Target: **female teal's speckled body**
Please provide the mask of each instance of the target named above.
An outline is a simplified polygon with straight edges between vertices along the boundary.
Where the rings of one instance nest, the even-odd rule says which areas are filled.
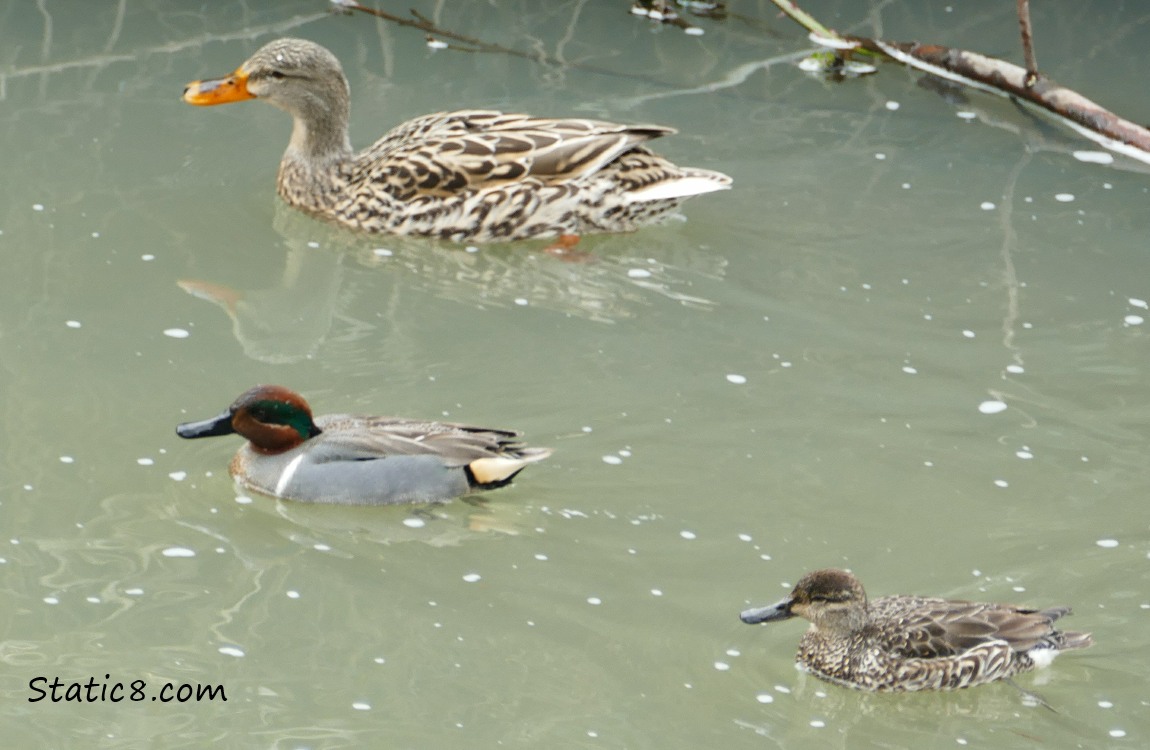
[[[860,582],[846,570],[818,570],[803,577],[788,597],[773,605],[744,611],[740,618],[749,624],[801,617],[812,623],[800,642],[796,662],[800,668],[825,680],[851,688],[872,691],[897,692],[925,690],[953,690],[999,680],[1049,664],[1060,651],[1090,647],[1091,634],[1056,630],[1053,623],[1071,611],[1065,607],[1036,610],[1007,605],[907,596],[887,596],[868,602]]]

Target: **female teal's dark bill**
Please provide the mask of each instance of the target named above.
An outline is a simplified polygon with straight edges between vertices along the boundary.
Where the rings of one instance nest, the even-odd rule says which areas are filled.
[[[527,465],[550,456],[551,449],[527,447],[517,440],[518,432],[457,424],[386,417],[336,414],[313,418],[309,404],[298,394],[282,386],[258,385],[245,392],[223,413],[211,419],[177,425],[176,434],[188,439],[237,434],[249,440],[235,455],[229,467],[232,475],[245,488],[276,497],[304,502],[370,505],[445,501],[472,492],[505,486]]]
[[[789,596],[772,605],[744,610],[740,616],[744,623],[755,624],[801,617],[812,624],[801,640],[796,660],[799,667],[825,680],[851,688],[873,691],[953,690],[995,681],[1049,665],[1060,651],[1090,647],[1094,641],[1089,633],[1055,630],[1054,622],[1071,611],[1067,606],[1038,610],[1001,604],[970,602],[911,596],[886,596],[869,603],[862,585],[855,576],[845,570],[828,569],[811,572],[800,580]]]

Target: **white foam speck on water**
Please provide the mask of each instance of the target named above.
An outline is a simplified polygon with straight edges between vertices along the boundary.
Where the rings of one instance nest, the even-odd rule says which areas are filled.
[[[1122,729],[1113,729],[1109,731],[1109,736],[1116,738],[1121,738],[1126,736],[1126,731]]]
[[[679,533],[682,539],[689,540],[693,540],[697,538],[697,535],[693,532],[688,530],[684,530]]]
[[[736,657],[741,655],[741,653],[738,649],[730,648],[726,650],[725,654],[732,657]]]
[[[1105,538],[1096,541],[1096,545],[1103,548],[1115,548],[1119,546],[1119,541],[1115,539]]]
[[[995,210],[996,204],[992,202],[988,201],[983,201],[985,202],[980,203],[980,208],[985,211]]]
[[[747,378],[743,375],[731,373],[726,375],[726,380],[733,384],[744,384],[747,382]]]
[[[778,692],[784,694],[789,694],[792,692],[787,686],[777,685],[773,688]]]
[[[614,465],[618,465],[622,463],[623,459],[616,455],[606,455],[602,457],[603,462],[609,464]]]
[[[65,323],[66,326],[70,328],[77,329],[82,326],[81,322],[77,320],[67,320]]]
[[[1055,201],[1062,202],[1071,202],[1075,200],[1075,195],[1068,193],[1059,193],[1054,195]]]
[[[988,400],[980,403],[977,410],[984,414],[997,414],[1007,409],[1007,404],[998,400]]]
[[[217,650],[221,654],[238,658],[245,656],[245,652],[240,648],[233,646],[222,646]]]
[[[1125,316],[1123,320],[1125,324],[1130,326],[1141,325],[1144,321],[1143,316],[1131,314]]]
[[[825,721],[818,719],[814,719],[809,722],[809,725],[814,728],[823,728],[826,726]]]
[[[1013,374],[1020,374],[1025,371],[1023,366],[1015,364],[1010,364],[1005,369],[1009,372]]]
[[[703,36],[706,30],[701,27],[691,26],[684,29],[684,33],[688,35],[699,36]]]
[[[632,452],[627,449],[622,449],[617,452],[619,456],[624,458],[628,458],[632,456]]]
[[[1096,704],[1101,708],[1107,709],[1112,708],[1114,704],[1112,702],[1105,700],[1101,700]]]
[[[186,329],[178,328],[168,328],[163,331],[164,335],[172,338],[181,339],[189,337],[190,333]]]
[[[957,117],[964,120],[969,121],[976,119],[977,115],[975,112],[969,111],[959,111],[955,113]]]
[[[75,459],[70,456],[65,455],[59,457],[59,461],[66,464],[70,464],[74,463]]]
[[[546,561],[549,559],[547,555],[542,553],[536,553],[533,558],[538,561]]]
[[[599,605],[603,602],[599,597],[591,596],[586,599],[587,603],[595,606]]]
[[[998,487],[1005,488],[1009,486],[1008,481],[1000,479],[996,479],[993,483]]]
[[[465,252],[470,253],[478,253],[479,251],[479,247],[475,246],[469,246],[465,247]]]
[[[581,429],[582,432],[587,433],[591,433],[594,429],[590,426],[583,426]]]
[[[1012,587],[1012,590],[1017,593],[1021,593],[1026,591],[1025,587],[1019,585],[1015,585],[1017,586]]]
[[[143,595],[144,591],[142,588],[134,587],[132,588],[124,589],[124,594],[132,596],[138,596]]]
[[[877,160],[885,160],[886,158],[886,154],[881,152],[879,153],[874,154],[874,158]]]
[[[382,665],[382,664],[386,663],[386,659],[383,657],[376,657],[372,659],[374,663]]]
[[[1033,458],[1033,453],[1027,450],[1018,450],[1015,455],[1021,459],[1029,459]]]
[[[425,527],[426,523],[424,519],[411,517],[413,518],[407,518],[403,520],[403,524],[410,528],[420,528]]]
[[[652,276],[651,272],[645,269],[634,268],[628,270],[627,275],[631,278],[649,278]]]
[[[371,705],[366,702],[358,701],[352,703],[352,709],[357,710],[364,711],[371,710]]]
[[[88,596],[85,600],[90,603],[96,604],[101,603],[101,599],[96,596]]]
[[[286,596],[291,599],[299,599],[301,595],[298,591],[294,590],[289,590],[285,592]]]
[[[525,298],[516,298],[514,301],[515,305],[524,306],[528,305],[528,300]]]
[[[651,588],[650,593],[654,596],[659,597],[663,595],[663,591],[659,589],[655,588]]]
[[[251,497],[244,495],[239,495],[235,497],[235,502],[242,505],[251,504],[253,501]]]
[[[911,189],[912,186],[911,183],[902,183],[901,187],[903,188],[901,189]]]
[[[772,703],[774,700],[773,696],[768,693],[760,693],[756,695],[756,699],[759,703],[766,704]]]
[[[393,251],[389,249],[385,248],[376,248],[371,252],[377,257],[389,257],[393,256]]]
[[[36,203],[38,204],[32,204],[32,209],[35,211],[40,212],[44,211],[45,208],[43,204]]]
[[[1139,298],[1129,298],[1128,302],[1131,306],[1136,307],[1143,309],[1150,309],[1150,305],[1144,300]]]
[[[481,578],[480,574],[476,573],[469,573],[462,576],[463,581],[471,583],[478,582]]]
[[[898,110],[900,107],[900,103],[892,100],[888,100],[884,105],[887,110],[894,111]]]
[[[141,457],[136,460],[137,464],[143,466],[149,466],[154,465],[154,459],[146,457]]]
[[[1106,165],[1113,163],[1114,159],[1110,153],[1098,151],[1087,151],[1083,150],[1072,152],[1073,158],[1082,162],[1090,163],[1094,163]]]
[[[319,242],[315,241],[308,241],[307,243],[307,247],[314,249],[318,249],[320,246]]]
[[[317,543],[313,545],[313,549],[317,551],[324,552],[328,552],[332,551],[332,547],[324,543]]]
[[[718,671],[727,671],[730,669],[730,665],[728,663],[720,661],[714,661],[714,668]]]
[[[751,535],[744,533],[739,533],[738,537],[740,541],[749,542],[753,539]]]
[[[975,338],[975,333],[967,328],[962,331],[962,335],[966,338]]]
[[[901,368],[903,373],[910,374],[917,374],[917,369],[911,366],[907,365]]]
[[[150,253],[141,255],[141,260],[146,262],[155,260],[156,256]],[[95,234],[94,232],[94,236],[96,236]]]
[[[184,547],[170,547],[165,549],[161,552],[163,556],[171,558],[188,558],[195,557],[196,553],[192,550]]]

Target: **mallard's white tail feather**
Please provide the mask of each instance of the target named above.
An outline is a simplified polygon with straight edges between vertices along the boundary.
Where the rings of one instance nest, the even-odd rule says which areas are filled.
[[[729,189],[732,182],[731,178],[721,173],[705,170],[692,170],[689,174],[675,179],[667,180],[627,193],[627,200],[631,203],[669,199],[684,198],[710,192]]]

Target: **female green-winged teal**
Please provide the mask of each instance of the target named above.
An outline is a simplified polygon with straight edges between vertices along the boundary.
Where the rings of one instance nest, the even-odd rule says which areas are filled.
[[[483,110],[436,113],[405,122],[359,153],[353,152],[348,135],[350,100],[348,83],[337,58],[323,46],[301,39],[285,38],[265,45],[228,77],[189,83],[182,98],[190,104],[207,105],[260,98],[290,113],[294,121],[291,139],[279,167],[277,191],[287,204],[358,230],[479,242],[632,230],[663,218],[689,196],[729,188],[730,177],[710,170],[681,168],[648,150],[642,143],[675,132],[669,128],[652,125],[624,125],[584,119],[548,119]]]
[[[516,440],[517,432],[446,423],[342,414],[313,417],[308,403],[298,394],[282,386],[258,385],[241,394],[225,412],[212,419],[178,425],[176,434],[187,439],[237,433],[249,440],[231,460],[229,471],[244,488],[276,497],[311,503],[375,505],[445,501],[474,491],[505,487],[527,464],[549,457],[551,449],[525,447]]]
[[[799,667],[825,680],[852,688],[871,691],[953,690],[998,680],[1048,665],[1060,651],[1090,647],[1093,642],[1091,634],[1056,630],[1052,623],[1071,611],[1066,606],[1037,610],[1006,605],[906,596],[886,596],[868,603],[864,588],[854,575],[843,570],[828,569],[811,572],[799,581],[789,596],[774,605],[743,611],[740,618],[749,625],[799,616],[810,621],[811,626],[801,639],[796,661]]]

